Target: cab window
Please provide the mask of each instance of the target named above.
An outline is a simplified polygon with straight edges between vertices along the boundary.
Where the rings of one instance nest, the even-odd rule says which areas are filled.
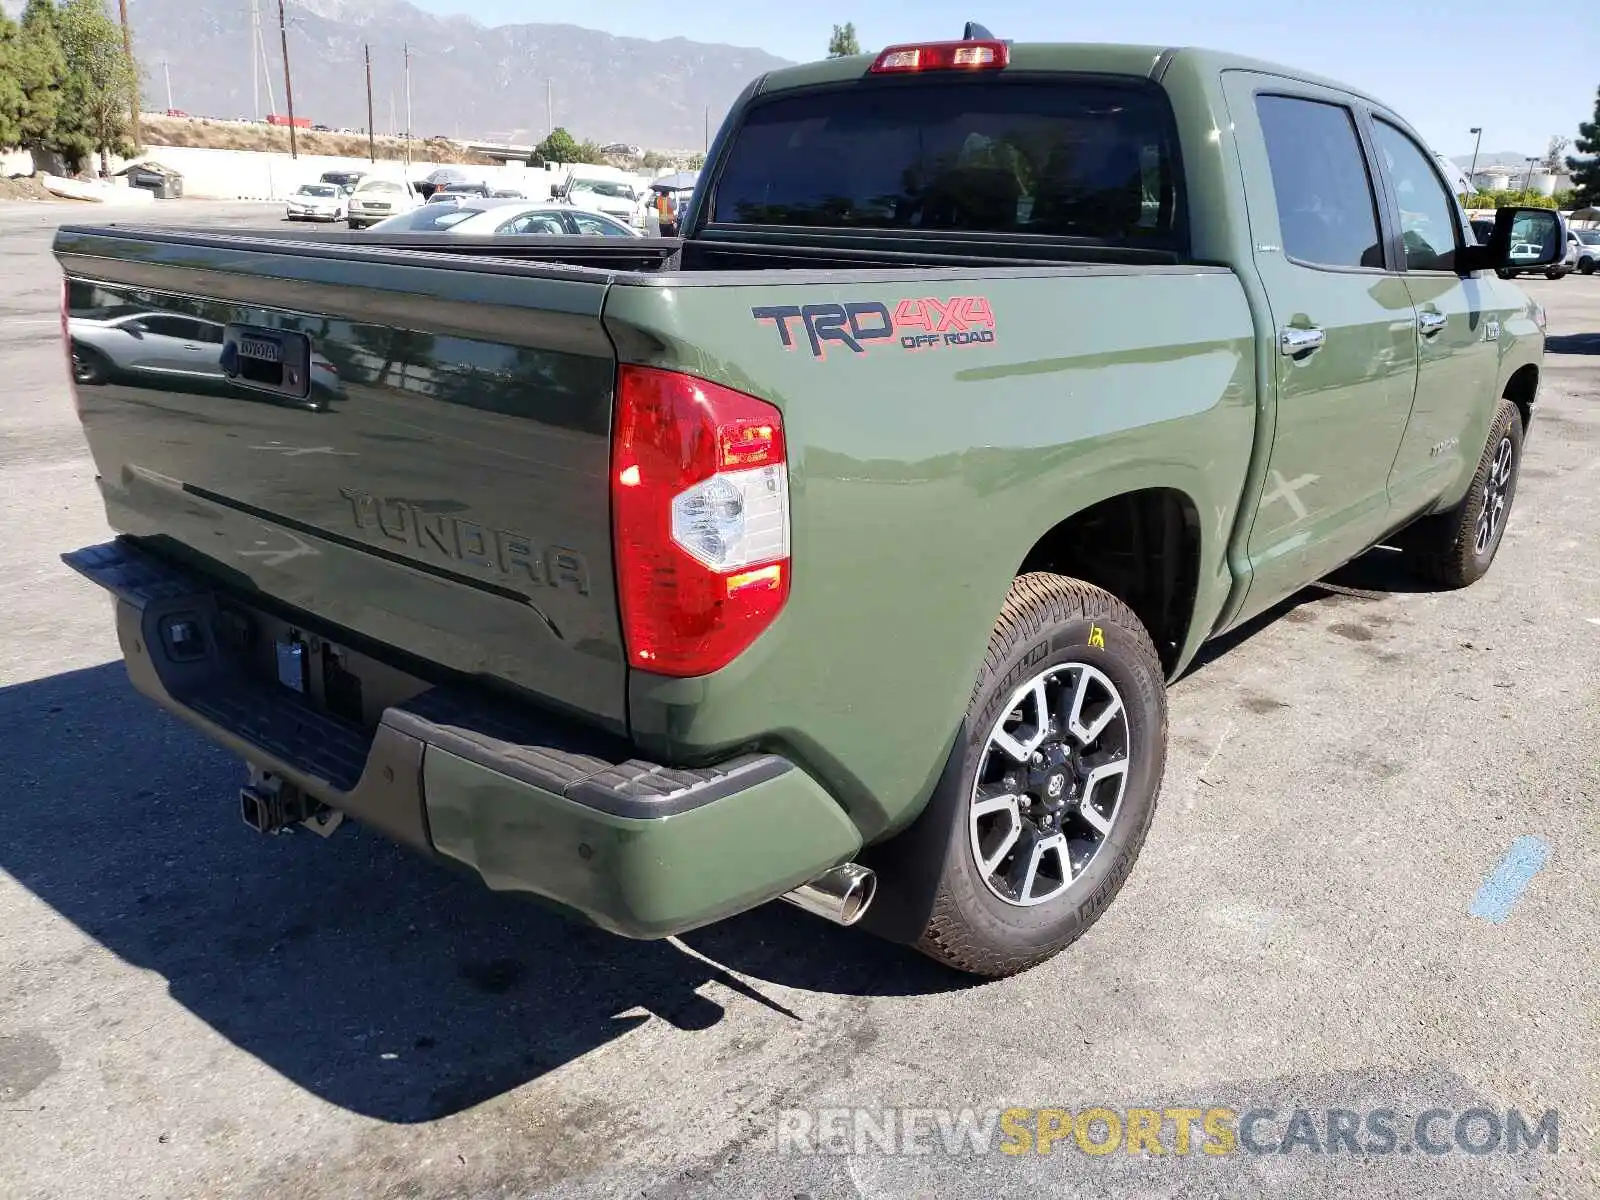
[[[1408,270],[1454,271],[1456,263],[1460,217],[1456,200],[1445,188],[1427,155],[1407,134],[1381,119],[1376,119],[1373,124],[1378,152],[1384,164],[1384,170],[1394,189],[1399,210],[1406,266]]]

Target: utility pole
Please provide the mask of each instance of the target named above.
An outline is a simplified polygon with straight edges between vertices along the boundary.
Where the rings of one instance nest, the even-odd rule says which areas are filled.
[[[252,101],[251,118],[258,121],[261,116],[259,100],[259,55],[260,31],[259,0],[251,0],[251,37],[252,43],[250,52],[252,81]]]
[[[167,60],[162,60],[162,65],[165,82],[168,104],[167,106],[170,111],[175,107],[173,97],[170,75],[169,65]]]
[[[1471,168],[1469,170],[1469,182],[1476,188],[1475,178],[1477,162],[1481,145],[1482,127],[1472,127],[1468,132],[1476,135],[1475,145]]]
[[[366,95],[368,122],[367,129],[369,141],[369,161],[375,162],[375,131],[373,109],[372,86],[372,77],[370,57],[370,45],[366,44],[364,48],[366,83]]]
[[[1534,165],[1541,161],[1536,155],[1534,157],[1526,157],[1526,161],[1528,165],[1528,170],[1525,182],[1524,191],[1531,189],[1531,181]]]
[[[547,80],[547,136],[554,131],[553,116],[553,80]]]
[[[140,108],[139,103],[140,79],[138,67],[133,54],[131,40],[131,32],[127,12],[127,0],[119,0],[119,15],[123,33],[125,54],[133,79],[130,100],[131,139],[136,147],[141,144],[140,131]]]
[[[403,43],[404,61],[405,119],[405,160],[408,168],[411,164],[411,148],[412,126],[410,59],[409,47],[408,43]]]
[[[708,154],[709,150],[709,106],[705,108],[704,123],[704,140],[703,151]]]
[[[287,44],[286,21],[284,9],[284,0],[278,0],[278,7],[280,23],[280,34],[284,68],[287,112],[289,123],[289,134],[291,158],[297,160],[297,151],[295,117],[289,57]]]

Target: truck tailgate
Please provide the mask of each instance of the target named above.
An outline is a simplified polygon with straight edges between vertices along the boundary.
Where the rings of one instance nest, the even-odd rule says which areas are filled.
[[[74,354],[77,400],[113,528],[238,589],[263,595],[341,630],[405,650],[454,672],[505,682],[619,729],[625,724],[625,670],[612,569],[607,473],[615,355],[599,317],[609,280],[605,272],[530,263],[497,263],[378,248],[228,240],[146,231],[68,229],[55,247],[67,276],[66,320]]]

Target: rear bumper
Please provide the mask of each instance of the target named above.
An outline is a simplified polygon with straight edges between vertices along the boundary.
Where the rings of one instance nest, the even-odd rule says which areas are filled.
[[[289,689],[256,679],[233,648],[243,603],[121,540],[63,556],[69,566],[114,595],[118,633],[131,681],[140,692],[243,758],[328,804],[402,842],[473,869],[492,889],[532,894],[570,914],[624,936],[650,938],[683,932],[769,901],[850,858],[860,847],[859,833],[843,811],[808,774],[781,756],[754,753],[706,768],[676,769],[633,758],[623,743],[581,726],[450,687],[426,687],[404,703],[387,707],[373,732],[323,714]],[[203,630],[198,646],[175,652],[170,630],[184,620]]]

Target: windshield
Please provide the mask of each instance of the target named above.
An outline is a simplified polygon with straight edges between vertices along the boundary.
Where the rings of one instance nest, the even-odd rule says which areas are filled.
[[[373,194],[398,194],[402,192],[402,187],[397,183],[385,180],[369,180],[361,183],[355,190],[360,193]]]
[[[1169,106],[1159,89],[1140,80],[1054,81],[948,78],[936,82],[878,81],[775,98],[751,108],[737,132],[711,195],[713,223],[896,229],[933,229],[1069,236],[1168,247],[1181,243],[1176,138]]]
[[[317,184],[308,184],[300,187],[299,194],[311,197],[332,198],[338,196],[338,191],[333,185]]]
[[[616,182],[586,179],[574,179],[569,190],[576,192],[589,192],[602,197],[631,200],[635,198],[633,191],[628,185]]]

